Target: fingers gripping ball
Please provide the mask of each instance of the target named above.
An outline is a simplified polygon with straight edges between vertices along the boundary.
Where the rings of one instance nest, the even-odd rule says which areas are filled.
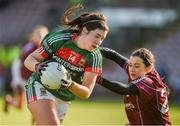
[[[63,79],[67,80],[68,78],[68,73],[65,67],[57,62],[49,62],[47,65],[47,66],[44,71],[40,71],[42,72],[42,75],[40,77],[42,84],[49,89],[59,89],[61,86],[61,82],[62,84],[61,80]]]

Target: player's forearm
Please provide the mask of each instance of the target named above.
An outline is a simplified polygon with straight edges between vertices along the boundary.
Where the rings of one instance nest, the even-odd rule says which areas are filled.
[[[121,95],[129,95],[127,94],[132,95],[138,95],[139,93],[139,91],[136,85],[132,84],[125,83],[127,84],[120,82],[114,81],[110,81],[104,78],[103,79],[102,84],[99,84],[102,86],[112,91]]]
[[[29,55],[25,60],[24,63],[25,67],[31,71],[35,72],[35,65],[39,63],[40,62],[42,62],[44,58],[42,57],[37,48],[36,50]]]
[[[70,91],[75,95],[83,99],[88,99],[92,91],[87,87],[79,84],[75,82],[72,82],[75,84],[67,89]]]
[[[24,63],[25,67],[31,71],[35,72],[35,65],[40,62],[36,59],[36,58],[31,55],[30,55],[25,59]]]
[[[127,64],[128,59],[117,52],[116,51],[109,48],[101,47],[100,49],[101,53],[103,56],[104,57],[109,59],[112,60],[118,64],[122,67],[123,67],[126,62]]]

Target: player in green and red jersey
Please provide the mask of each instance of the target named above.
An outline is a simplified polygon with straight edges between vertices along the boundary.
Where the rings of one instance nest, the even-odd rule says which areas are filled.
[[[86,100],[90,95],[94,87],[96,81],[96,77],[102,72],[102,57],[100,52],[98,48],[101,44],[105,38],[109,30],[106,22],[106,18],[102,14],[98,13],[84,13],[75,19],[71,21],[67,18],[76,10],[81,6],[77,6],[70,9],[65,12],[64,19],[64,23],[72,28],[77,28],[75,29],[69,29],[61,31],[54,32],[47,35],[43,41],[41,47],[36,50],[31,54],[27,57],[24,63],[26,67],[30,70],[34,72],[30,78],[26,86],[26,92],[28,103],[28,107],[36,121],[36,124],[41,125],[60,125],[69,106],[69,102],[77,96]],[[51,90],[47,89],[42,86],[39,78],[39,74],[41,74],[41,70],[45,70],[46,65],[47,66],[46,62],[41,62],[45,60],[54,60],[65,66],[71,75],[72,80],[63,80],[63,86],[66,88],[62,88],[55,90]]]

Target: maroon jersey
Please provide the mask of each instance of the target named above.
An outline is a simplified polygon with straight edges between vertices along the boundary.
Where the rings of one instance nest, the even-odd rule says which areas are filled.
[[[20,57],[21,63],[23,64],[25,59],[26,59],[27,56],[31,53],[37,48],[32,42],[27,42],[29,43],[25,44],[21,52]],[[27,69],[24,65],[21,65],[21,75],[23,79],[27,80],[30,76],[32,73],[32,72]]]
[[[171,125],[170,121],[169,120],[169,116],[168,112],[169,110],[168,103],[168,99],[167,97],[168,93],[166,85],[163,83],[159,75],[156,71],[155,69],[152,69],[150,73],[149,73],[144,76],[132,81],[129,76],[129,82],[136,85],[138,87],[139,91],[139,95],[128,95],[124,96],[125,110],[129,121],[131,125]],[[124,67],[128,74],[128,65],[124,65],[126,66]]]

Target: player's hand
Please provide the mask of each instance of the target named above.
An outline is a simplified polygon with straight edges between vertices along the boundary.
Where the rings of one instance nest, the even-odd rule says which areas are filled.
[[[35,69],[38,74],[41,75],[42,75],[41,71],[45,71],[45,67],[49,66],[46,64],[50,61],[44,61],[46,62],[42,62],[35,65]]]
[[[74,83],[70,78],[69,80],[61,79],[61,88],[68,88],[74,85]]]
[[[68,71],[67,75],[67,79],[61,79],[61,88],[68,88],[74,85],[74,83],[71,78],[71,75]]]
[[[100,85],[102,85],[103,81],[103,77],[101,73],[100,75],[97,76],[96,83]]]

